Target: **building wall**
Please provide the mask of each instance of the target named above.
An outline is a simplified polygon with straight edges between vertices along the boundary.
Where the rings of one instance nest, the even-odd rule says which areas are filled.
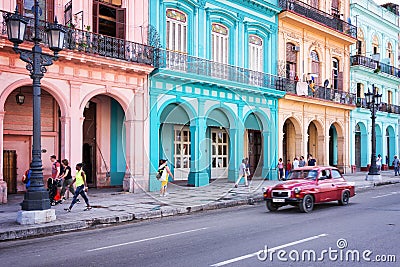
[[[354,44],[351,49],[351,55],[363,57],[367,59],[375,58],[376,61],[394,67],[398,67],[399,49],[398,51],[399,43],[398,37],[400,32],[399,21],[399,16],[380,6],[371,0],[352,0],[350,5],[352,21],[357,21],[358,30],[359,30],[358,38],[363,44],[360,53]],[[391,75],[360,64],[354,64],[351,68],[351,90],[357,92],[357,83],[361,84],[362,88],[361,93],[357,96],[360,104],[365,104],[364,93],[372,90],[372,85],[378,88],[378,92],[382,95],[382,103],[390,103],[395,106],[399,105],[399,100],[400,78],[394,71]],[[376,153],[381,155],[383,164],[391,164],[393,157],[399,153],[399,139],[398,114],[384,111],[378,111],[376,120],[377,142]],[[361,145],[366,148],[362,151],[360,168],[364,171],[371,162],[371,113],[369,109],[363,107],[359,107],[351,112],[351,120],[350,127],[351,131],[350,140],[352,146],[350,150],[351,164],[356,166],[356,158],[360,158],[359,151],[355,146],[355,133],[357,124],[362,125],[361,129],[361,133],[364,137]],[[373,47],[374,37],[376,37],[379,45],[377,51],[378,55],[374,55]],[[389,42],[392,46],[393,60],[389,60],[387,52]],[[385,134],[388,129],[389,139]],[[392,97],[390,100],[388,91]]]
[[[60,53],[58,61],[48,67],[42,81],[42,147],[47,150],[42,155],[44,179],[49,176],[51,166],[49,160],[50,155],[55,154],[68,159],[73,168],[77,162],[82,162],[82,152],[84,111],[89,102],[97,103],[97,127],[94,154],[96,164],[95,169],[97,180],[94,185],[100,187],[123,184],[126,190],[133,191],[135,184],[137,192],[148,189],[148,128],[146,128],[148,97],[147,76],[154,68],[149,64],[136,63],[133,61],[117,59],[110,55],[106,57],[82,51],[65,49]],[[0,86],[0,150],[17,147],[18,154],[23,156],[18,165],[17,180],[21,179],[23,171],[29,167],[32,130],[32,113],[29,92],[32,82],[26,69],[26,65],[12,49],[12,45],[4,35],[0,35],[0,41],[2,48],[0,52],[0,75],[3,82]],[[127,7],[126,34],[130,41],[147,42],[147,29],[140,29],[147,24],[147,1],[122,1],[122,7]],[[73,13],[83,12],[84,25],[91,25],[92,9],[92,1],[73,1]],[[26,96],[26,102],[23,109],[14,109],[15,94],[19,92],[19,87]],[[110,130],[111,121],[117,112],[121,131],[116,137]],[[64,5],[69,1],[56,1],[55,12],[59,18],[64,18]],[[11,11],[15,9],[16,1],[1,1],[0,9]],[[112,152],[111,142],[116,142],[118,146],[123,148],[120,158],[115,158]],[[30,49],[32,44],[27,41],[19,47]],[[18,181],[17,191],[25,190],[23,185]],[[107,176],[111,169],[118,178]],[[0,173],[0,181],[4,180],[2,167]],[[0,159],[0,166],[4,166],[2,153]],[[48,48],[43,51],[49,53]],[[21,144],[20,148],[15,144]]]

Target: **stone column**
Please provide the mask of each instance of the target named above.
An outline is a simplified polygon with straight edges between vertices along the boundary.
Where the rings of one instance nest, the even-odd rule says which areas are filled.
[[[67,158],[65,159],[70,159],[70,143],[71,137],[70,135],[71,119],[70,117],[65,117],[65,116],[60,118],[61,126],[61,130],[60,128],[61,134],[61,141],[60,139],[61,145],[61,159]]]
[[[150,135],[149,160],[150,158],[149,167],[149,191],[155,191],[160,190],[161,184],[156,178],[156,173],[158,169],[159,157],[159,145],[161,141],[159,138],[159,134],[160,124],[158,116],[158,109],[157,102],[158,94],[150,92],[150,132],[149,137]]]
[[[7,203],[7,184],[3,177],[3,164],[4,160],[2,151],[3,151],[4,148],[3,143],[3,136],[4,132],[3,130],[4,124],[4,120],[5,112],[0,112],[0,158],[0,203]]]
[[[131,193],[135,192],[134,187],[135,164],[134,148],[135,144],[134,131],[134,124],[133,120],[127,120],[126,122],[125,120],[126,138],[126,148],[125,146],[126,152],[126,157],[127,171],[124,178],[123,183],[123,190]]]
[[[274,175],[272,175],[273,169],[274,169],[272,165],[271,159],[273,159],[273,155],[271,153],[271,146],[270,141],[271,135],[270,131],[267,130],[262,132],[263,152],[262,150],[263,156],[263,163],[262,176],[263,178],[274,179]]]

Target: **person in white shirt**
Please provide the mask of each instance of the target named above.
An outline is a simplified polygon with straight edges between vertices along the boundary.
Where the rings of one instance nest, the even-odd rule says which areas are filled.
[[[246,162],[244,158],[242,161],[242,162],[239,167],[239,176],[234,186],[237,188],[239,183],[240,182],[242,177],[244,178],[245,185],[247,188],[248,184],[246,168]]]
[[[292,162],[293,168],[294,169],[295,169],[299,167],[299,161],[297,157],[295,157],[293,163]]]

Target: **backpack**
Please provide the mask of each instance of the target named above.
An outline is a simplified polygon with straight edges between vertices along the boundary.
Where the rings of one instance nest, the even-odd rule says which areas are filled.
[[[163,172],[165,168],[165,165],[163,168],[158,170],[156,176],[157,180],[160,180],[162,176]]]

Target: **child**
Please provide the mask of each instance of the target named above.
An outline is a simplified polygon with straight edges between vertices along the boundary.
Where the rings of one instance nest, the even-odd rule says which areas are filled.
[[[89,201],[85,193],[86,191],[87,193],[88,189],[86,181],[86,177],[84,172],[82,169],[83,164],[79,162],[76,166],[76,170],[77,170],[75,177],[71,184],[76,183],[76,188],[74,196],[69,208],[64,209],[69,212],[70,212],[72,208],[77,201],[78,196],[81,195],[84,199],[85,202],[87,206],[84,210],[86,211],[91,209],[92,208],[89,203]]]

